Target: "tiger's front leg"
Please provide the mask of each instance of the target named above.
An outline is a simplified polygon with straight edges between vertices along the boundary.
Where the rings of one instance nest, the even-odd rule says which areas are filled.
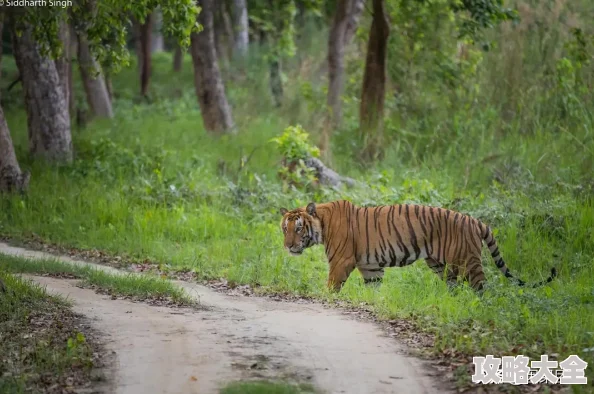
[[[331,292],[339,292],[350,275],[355,267],[355,263],[354,259],[344,259],[330,263],[328,278],[328,287]]]

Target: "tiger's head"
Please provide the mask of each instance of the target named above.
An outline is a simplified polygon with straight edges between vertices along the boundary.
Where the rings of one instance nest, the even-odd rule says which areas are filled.
[[[284,246],[291,255],[301,255],[305,249],[317,244],[321,243],[321,227],[320,220],[316,213],[316,207],[315,203],[309,203],[306,208],[298,208],[290,211],[285,208],[281,208],[280,212],[283,216],[280,224],[284,235]]]

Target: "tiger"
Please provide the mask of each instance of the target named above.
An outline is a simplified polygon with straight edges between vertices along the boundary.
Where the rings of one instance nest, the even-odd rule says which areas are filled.
[[[484,291],[485,277],[481,260],[482,247],[485,242],[497,268],[509,279],[517,282],[520,287],[527,283],[513,276],[502,258],[491,228],[476,218],[448,209],[412,204],[400,204],[369,207],[358,207],[346,199],[317,204],[311,201],[307,206],[291,210],[280,208],[282,218],[280,224],[284,237],[284,247],[291,255],[298,256],[306,249],[323,243],[329,266],[327,286],[331,292],[339,292],[355,268],[361,273],[365,285],[380,286],[383,280],[385,267],[406,267],[423,258],[429,268],[451,287],[457,283],[460,277],[478,292]],[[558,275],[554,266],[549,278],[532,286],[537,287],[550,282]]]

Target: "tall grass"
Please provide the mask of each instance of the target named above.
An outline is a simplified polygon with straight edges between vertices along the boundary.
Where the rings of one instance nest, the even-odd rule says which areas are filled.
[[[275,110],[269,97],[266,65],[256,52],[244,70],[225,69],[227,90],[240,131],[237,136],[213,136],[204,132],[194,93],[189,57],[180,74],[172,72],[169,54],[155,55],[150,105],[136,100],[138,78],[134,66],[114,78],[117,117],[111,122],[94,122],[74,135],[76,158],[72,166],[50,167],[29,161],[26,152],[26,128],[24,112],[14,104],[7,115],[21,162],[33,172],[29,195],[4,197],[0,201],[0,232],[11,237],[37,236],[49,242],[81,248],[96,248],[133,258],[149,259],[196,271],[202,278],[224,278],[274,291],[287,291],[328,298],[325,288],[327,265],[321,248],[309,250],[298,258],[288,256],[282,247],[278,208],[302,206],[308,202],[347,198],[358,204],[421,203],[457,209],[483,220],[495,228],[501,252],[513,273],[530,282],[544,279],[552,265],[559,269],[558,279],[541,289],[518,289],[501,277],[485,250],[489,287],[483,298],[464,287],[451,291],[421,262],[407,268],[390,270],[380,290],[366,289],[355,272],[338,298],[371,304],[381,316],[410,318],[437,335],[436,351],[454,348],[469,354],[577,354],[592,363],[594,315],[594,227],[593,180],[592,45],[586,45],[586,60],[576,55],[576,40],[570,29],[574,17],[590,38],[593,7],[587,2],[549,2],[562,10],[551,16],[544,2],[520,2],[523,20],[519,26],[501,26],[491,33],[497,45],[485,54],[474,49],[444,50],[457,47],[447,33],[451,26],[430,34],[445,36],[441,56],[436,58],[430,45],[400,58],[397,43],[407,43],[400,28],[395,29],[389,68],[392,89],[387,97],[386,157],[372,169],[360,166],[354,158],[358,148],[355,137],[363,39],[354,43],[348,64],[344,125],[333,133],[333,168],[363,181],[367,186],[349,190],[285,191],[276,176],[280,155],[269,141],[290,124],[302,123],[316,142],[325,86],[323,44],[301,47],[299,58],[285,63],[287,106]],[[304,37],[325,37],[323,32],[311,30]],[[398,78],[403,69],[415,78]],[[3,68],[11,69],[10,59],[3,59]],[[253,153],[243,168],[238,164]],[[6,100],[21,93],[17,88]]]

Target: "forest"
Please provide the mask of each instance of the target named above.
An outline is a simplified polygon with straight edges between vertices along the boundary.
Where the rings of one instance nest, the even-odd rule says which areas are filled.
[[[594,392],[594,3],[590,0],[336,0],[80,0],[58,6],[21,1],[0,8],[0,393],[144,392],[167,393],[207,393]],[[453,286],[436,275],[422,259],[413,264],[387,270],[380,286],[369,286],[355,269],[338,293],[328,288],[329,262],[323,245],[310,248],[294,257],[284,247],[281,207],[291,209],[346,199],[360,207],[414,204],[458,211],[488,224],[510,271],[529,285],[519,286],[500,272],[485,242],[481,252],[486,284],[480,294],[463,280]],[[585,363],[586,384],[563,384],[563,380],[491,384],[475,383],[473,357],[522,355],[538,362],[543,354],[560,363],[574,354]],[[558,276],[541,287],[529,286],[546,279],[554,266]],[[411,359],[397,354],[396,346],[404,348]]]

